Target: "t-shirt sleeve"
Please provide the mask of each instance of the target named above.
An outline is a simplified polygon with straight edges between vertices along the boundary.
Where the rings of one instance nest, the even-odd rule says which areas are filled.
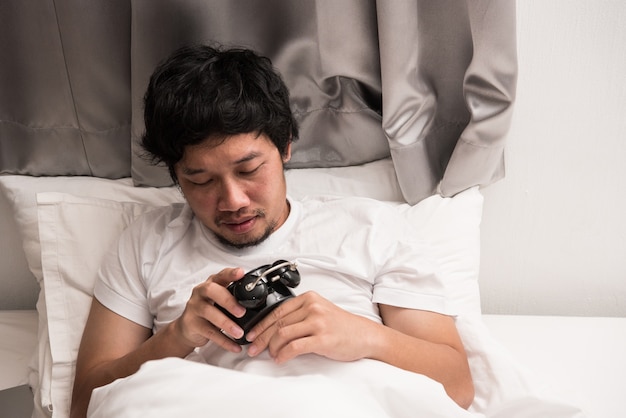
[[[156,240],[148,238],[145,231],[155,230],[155,213],[153,212],[140,218],[129,226],[121,235],[117,243],[106,254],[99,270],[94,290],[94,297],[107,308],[120,315],[146,328],[153,328],[154,317],[149,308],[146,284],[144,278],[144,265],[150,262],[150,255],[155,253],[154,245]]]
[[[392,223],[389,215],[383,217],[378,223],[383,226],[379,232],[380,241],[383,245],[380,249],[380,268],[374,283],[373,302],[383,304],[413,309],[425,310],[448,315],[457,315],[447,297],[445,284],[442,282],[439,266],[432,255],[427,242],[419,239],[412,226],[401,219],[393,219]]]

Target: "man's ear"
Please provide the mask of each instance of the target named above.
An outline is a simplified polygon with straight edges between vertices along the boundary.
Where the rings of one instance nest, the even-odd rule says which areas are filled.
[[[285,150],[282,156],[282,160],[284,164],[285,163],[289,161],[291,157],[291,151],[292,141],[289,141],[289,142],[285,148]]]

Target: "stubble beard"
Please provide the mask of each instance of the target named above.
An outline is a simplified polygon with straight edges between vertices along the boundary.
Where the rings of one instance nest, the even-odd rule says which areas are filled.
[[[240,241],[234,241],[229,239],[222,235],[215,232],[214,233],[219,242],[224,245],[237,249],[242,249],[256,246],[260,244],[266,240],[273,232],[276,229],[277,223],[275,220],[269,222],[261,235],[255,238],[247,239],[244,238]],[[261,219],[265,218],[265,211],[258,211],[256,214],[257,217]]]

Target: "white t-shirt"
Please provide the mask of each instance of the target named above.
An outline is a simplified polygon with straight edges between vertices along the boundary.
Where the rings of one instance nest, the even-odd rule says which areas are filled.
[[[181,315],[194,287],[225,267],[240,267],[248,271],[281,259],[297,262],[302,282],[293,290],[296,295],[313,290],[347,311],[381,322],[377,303],[453,314],[446,305],[445,290],[437,274],[437,265],[429,258],[427,245],[419,240],[411,227],[391,206],[371,199],[320,197],[296,201],[289,199],[291,210],[286,222],[266,240],[257,246],[243,249],[236,249],[222,245],[194,215],[187,204],[179,204],[157,209],[141,217],[123,233],[117,245],[109,251],[101,268],[94,292],[95,297],[105,306],[122,316],[157,332],[165,325]]]

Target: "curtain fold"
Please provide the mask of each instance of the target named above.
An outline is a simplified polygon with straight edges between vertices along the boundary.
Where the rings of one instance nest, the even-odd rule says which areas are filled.
[[[294,2],[287,0],[32,0],[3,0],[0,4],[0,172],[35,175],[87,175],[114,178],[132,175],[136,185],[164,186],[172,183],[163,167],[151,167],[142,157],[137,142],[143,131],[143,95],[153,68],[176,48],[188,43],[207,43],[250,47],[272,59],[290,89],[293,110],[301,126],[301,139],[294,145],[291,168],[358,165],[391,156],[404,197],[411,204],[438,192],[448,197],[475,185],[488,185],[504,176],[504,147],[514,102],[517,73],[514,0],[315,0]]]
[[[154,67],[178,46],[190,43],[205,43],[249,47],[270,58],[282,75],[290,91],[292,108],[300,125],[300,137],[292,148],[292,159],[286,166],[292,168],[347,166],[361,164],[389,156],[389,148],[381,127],[381,94],[375,5],[373,1],[349,0],[286,1],[281,0],[216,1],[196,0],[132,0],[132,99],[133,103],[132,130],[132,175],[136,185],[172,185],[169,173],[162,167],[153,167],[143,159],[138,141],[143,131],[142,98]]]
[[[517,77],[516,18],[514,1],[468,1],[468,14],[473,42],[473,57],[464,79],[465,100],[471,113],[470,123],[462,133],[453,151],[450,162],[441,182],[440,190],[443,195],[453,195],[467,188],[469,184],[488,185],[504,177],[505,173],[504,160],[504,150],[506,134],[510,126],[515,98]]]
[[[515,24],[515,2],[511,0],[439,0],[435,2],[427,0],[412,0],[390,1],[378,0],[377,6],[383,106],[382,126],[388,140],[398,179],[405,199],[410,203],[415,203],[437,192],[448,197],[475,185],[486,185],[504,177],[503,148],[512,110],[517,74]]]

